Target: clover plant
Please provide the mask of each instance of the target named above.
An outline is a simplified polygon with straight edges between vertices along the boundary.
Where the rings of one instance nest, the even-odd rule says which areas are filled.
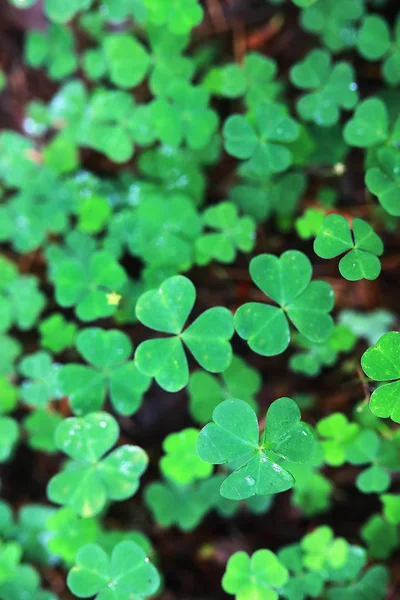
[[[0,5],[3,28],[0,77],[0,496],[0,600],[192,598],[374,600],[398,597],[400,421],[400,343],[398,303],[400,188],[400,16],[396,3],[385,0],[261,0],[257,2],[207,0],[4,0]]]

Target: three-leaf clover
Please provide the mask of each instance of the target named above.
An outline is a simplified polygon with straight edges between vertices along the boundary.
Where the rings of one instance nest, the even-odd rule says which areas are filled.
[[[261,600],[277,600],[279,597],[279,589],[287,583],[289,579],[289,573],[287,569],[281,562],[274,553],[269,550],[262,549],[255,552],[251,557],[245,552],[241,551],[237,552],[231,556],[227,564],[226,570],[222,580],[222,587],[228,593],[234,595],[239,600],[244,600],[252,598],[258,598]]]
[[[261,387],[261,376],[259,372],[247,364],[244,360],[237,356],[233,356],[230,366],[223,372],[219,378],[201,370],[196,371],[192,373],[189,381],[188,390],[190,401],[189,407],[192,418],[203,425],[212,419],[213,410],[224,400],[232,398],[240,398],[247,402],[256,410],[257,404],[254,397],[259,391]]]
[[[105,453],[109,451],[118,439],[119,429],[117,422],[110,414],[100,412],[90,414],[85,417],[65,419],[56,430],[55,439],[57,447],[68,455],[73,460],[66,464],[64,471],[55,475],[48,484],[47,495],[52,502],[70,507],[77,514],[84,517],[91,517],[101,512],[109,500],[119,501],[132,496],[138,489],[140,477],[147,467],[148,457],[140,447],[129,445],[120,446],[105,457]]]
[[[116,411],[123,415],[131,415],[138,410],[143,396],[150,384],[150,378],[138,370],[134,361],[129,359],[133,350],[130,340],[126,334],[116,330],[105,331],[99,328],[89,328],[81,331],[76,338],[76,347],[85,360],[93,366],[90,367],[78,364],[68,364],[62,367],[59,382],[63,393],[68,396],[73,411],[77,414],[83,414],[101,409],[107,393],[109,393],[112,404]]]
[[[81,598],[96,596],[97,600],[107,600],[113,598],[124,600],[130,598],[145,598],[155,593],[160,585],[160,578],[157,570],[149,560],[141,546],[132,541],[122,541],[114,547],[110,558],[98,544],[83,545],[79,550],[75,560],[76,564],[68,574],[67,583],[69,588],[76,597]]]
[[[66,321],[63,315],[59,313],[53,313],[53,314],[41,322],[38,328],[41,338],[40,342],[42,347],[47,349],[55,353],[61,352],[67,348],[73,346],[77,331],[77,327],[74,323]]]
[[[400,404],[399,400],[400,388],[400,332],[393,331],[385,334],[378,340],[376,344],[368,349],[363,355],[361,360],[361,364],[365,374],[373,380],[380,382],[389,382],[381,385],[372,393],[370,401],[370,406],[372,413],[381,418],[386,418],[390,417],[395,423],[400,423]]]
[[[330,53],[324,50],[316,49],[308,53],[304,60],[292,67],[290,74],[292,82],[299,88],[311,91],[302,96],[297,103],[297,109],[301,117],[307,121],[313,121],[318,125],[328,127],[337,123],[340,117],[340,108],[350,110],[357,104],[358,100],[357,86],[353,69],[349,63],[341,62],[332,65]]]
[[[225,148],[228,153],[240,159],[249,159],[248,165],[258,173],[278,173],[284,171],[292,164],[293,158],[291,150],[284,145],[296,140],[299,135],[299,127],[296,121],[291,118],[283,105],[272,102],[259,103],[255,109],[255,122],[241,115],[231,115],[224,124],[223,132],[225,143]]]
[[[142,81],[147,72],[150,62],[150,58],[146,50],[141,43],[136,40],[133,36],[123,33],[116,33],[106,36],[103,40],[103,48],[106,65],[110,73],[111,82],[117,87],[122,89],[134,87]]]
[[[269,254],[263,254],[253,258],[250,264],[250,273],[253,280],[261,290],[280,306],[252,302],[242,305],[235,313],[235,328],[239,335],[247,341],[252,350],[264,356],[272,356],[282,353],[289,346],[290,336],[288,318],[300,332],[309,340],[317,343],[322,342],[330,336],[333,328],[333,319],[328,313],[332,310],[334,302],[334,294],[330,285],[323,281],[311,281],[312,271],[311,263],[303,253],[295,250],[283,253],[280,258]]]
[[[325,461],[328,465],[339,466],[345,462],[346,458],[346,447],[355,439],[359,432],[360,428],[358,424],[349,422],[348,418],[342,413],[334,413],[320,420],[316,428],[318,433],[322,439],[320,443],[323,451]]]
[[[197,263],[201,265],[208,264],[213,258],[223,263],[230,263],[234,261],[237,250],[245,252],[249,252],[253,249],[255,242],[255,222],[250,216],[239,217],[237,208],[232,202],[222,202],[217,205],[207,208],[203,214],[203,222],[206,227],[216,230],[214,233],[207,232],[197,238],[195,244]]]
[[[144,0],[144,5],[147,10],[147,16],[150,22],[159,25],[165,25],[174,35],[181,35],[189,33],[195,27],[200,24],[203,18],[203,10],[198,0]]]
[[[45,408],[51,400],[58,399],[62,396],[59,385],[59,381],[60,365],[53,363],[51,355],[46,352],[41,351],[24,357],[19,366],[20,374],[29,379],[23,381],[21,387],[21,398],[27,404],[39,408]]]
[[[107,294],[120,291],[126,282],[127,278],[123,268],[108,252],[100,251],[92,254],[86,263],[75,258],[66,258],[59,263],[54,274],[55,291],[57,303],[63,307],[69,307],[76,306],[76,313],[79,318],[84,321],[94,320],[101,317],[107,317],[113,315],[118,308],[114,305],[108,303]]]
[[[366,221],[355,217],[352,222],[352,232],[346,218],[337,214],[332,214],[325,217],[320,230],[314,242],[314,250],[319,257],[327,259],[332,258],[349,251],[339,262],[339,271],[343,277],[351,281],[357,281],[364,278],[370,280],[376,279],[379,275],[381,270],[381,265],[378,258],[383,252],[383,242]]]
[[[300,420],[300,412],[296,403],[289,398],[280,398],[271,405],[267,412],[265,429],[260,439],[257,417],[253,409],[246,403],[241,400],[227,400],[218,405],[213,414],[213,422],[205,426],[198,436],[197,451],[201,459],[212,464],[224,464],[233,462],[236,469],[221,485],[221,495],[229,499],[240,500],[253,496],[279,493],[291,488],[294,483],[294,477],[277,462],[282,459],[297,463],[307,462],[311,458],[315,448],[315,438],[311,428]]]
[[[367,170],[365,182],[369,190],[378,197],[378,199],[385,211],[394,216],[400,216],[400,153],[398,149],[383,147],[378,150],[376,157],[377,162]]]
[[[160,468],[165,477],[180,485],[187,485],[198,479],[203,479],[208,477],[212,471],[212,466],[206,463],[199,458],[196,452],[196,447],[198,435],[198,431],[193,428],[187,428],[177,433],[173,433],[167,436],[163,443],[163,450],[167,454],[160,459]]]
[[[195,302],[196,292],[194,285],[186,277],[178,275],[165,280],[158,289],[146,292],[139,297],[136,307],[136,315],[139,321],[148,327],[160,332],[173,334],[173,337],[152,339],[142,342],[137,349],[135,355],[136,366],[144,374],[154,378],[161,387],[170,392],[176,392],[187,385],[189,378],[188,364],[184,349],[184,343],[199,364],[205,369],[212,372],[223,372],[229,365],[232,358],[232,350],[229,341],[233,334],[233,317],[228,309],[221,307],[210,308],[199,316],[196,320],[183,331],[184,326]]]
[[[359,433],[355,439],[346,447],[346,456],[348,461],[352,464],[356,465],[371,464],[368,468],[363,471],[357,476],[356,483],[357,487],[364,493],[381,493],[387,490],[391,482],[390,476],[384,467],[385,449],[377,433],[373,430],[365,429]]]

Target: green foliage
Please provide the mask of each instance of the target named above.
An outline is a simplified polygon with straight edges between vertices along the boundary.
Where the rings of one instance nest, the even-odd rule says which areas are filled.
[[[139,409],[144,393],[150,385],[150,378],[140,372],[134,361],[129,360],[133,348],[128,336],[117,330],[105,331],[99,328],[89,328],[80,331],[76,339],[76,347],[82,356],[92,367],[76,364],[68,364],[62,368],[59,379],[60,387],[64,395],[68,396],[71,407],[76,414],[80,415],[100,410],[103,406],[106,395],[110,396],[111,402],[115,410],[122,415],[131,415]]]
[[[118,424],[113,417],[106,413],[93,412],[84,417],[65,419],[57,428],[55,438],[57,448],[65,452],[72,460],[66,464],[64,471],[55,475],[50,481],[48,487],[48,497],[52,502],[70,507],[78,516],[91,517],[101,512],[106,505],[107,500],[122,500],[132,496],[138,490],[139,478],[146,468],[148,460],[146,453],[138,446],[122,445],[104,457],[116,442],[119,434]]]
[[[165,477],[177,484],[182,485],[186,485],[191,483],[197,479],[203,479],[208,477],[212,471],[212,466],[206,463],[199,458],[196,452],[196,448],[198,433],[197,429],[191,428],[182,430],[178,433],[171,434],[164,439],[163,448],[165,454],[160,461],[160,468]]]
[[[70,571],[68,575],[68,585],[72,592],[79,598],[84,598],[96,595],[97,599],[110,597],[110,586],[115,597],[116,593],[121,598],[134,594],[144,598],[155,593],[160,583],[158,571],[150,562],[142,548],[133,541],[123,541],[115,546],[110,557],[96,544],[82,545],[76,556],[76,564]]]
[[[281,563],[274,553],[268,550],[259,550],[250,557],[244,552],[237,552],[231,556],[227,564],[225,573],[222,582],[222,587],[227,593],[232,594],[238,599],[255,597],[264,598],[267,600],[277,600],[279,595],[277,590],[283,586],[288,581],[288,572],[284,565]]]
[[[340,109],[350,110],[354,108],[358,101],[357,85],[354,80],[355,76],[354,71],[349,63],[341,62],[332,66],[330,54],[326,51],[317,49],[310,52],[301,63],[296,64],[291,70],[291,80],[297,87],[311,91],[300,98],[297,104],[299,115],[306,121],[312,121],[319,125],[329,127],[338,122],[340,115]]]
[[[221,494],[227,498],[237,500],[248,498],[252,496],[279,493],[291,488],[294,482],[293,476],[278,463],[280,459],[301,463],[309,461],[315,449],[315,439],[312,430],[300,420],[300,412],[296,403],[288,398],[281,398],[273,403],[267,413],[265,430],[260,439],[256,414],[248,404],[240,400],[227,400],[218,405],[213,413],[213,422],[204,427],[198,436],[197,449],[200,459],[212,464],[224,464],[234,462],[236,470],[221,484]]]
[[[25,59],[28,65],[34,68],[45,68],[49,77],[55,80],[61,80],[75,72],[78,65],[78,58],[75,51],[75,41],[73,33],[68,29],[60,25],[55,24],[51,24],[45,33],[38,31],[33,31],[29,33],[26,40],[25,55]]]
[[[136,367],[146,375],[154,378],[161,387],[170,392],[178,391],[187,385],[189,378],[188,365],[183,343],[187,346],[199,364],[206,370],[213,372],[223,372],[229,365],[232,358],[232,351],[229,341],[233,334],[233,319],[230,311],[222,307],[211,308],[202,314],[182,332],[196,299],[196,290],[190,280],[182,276],[168,278],[157,290],[148,291],[139,298],[136,307],[136,317],[146,326],[160,332],[174,334],[173,337],[148,340],[140,344],[135,354]]]
[[[308,340],[318,343],[327,339],[332,332],[333,322],[329,313],[333,308],[334,294],[332,289],[326,282],[318,281],[311,282],[312,266],[308,259],[303,253],[296,251],[286,251],[279,259],[273,255],[265,254],[253,258],[250,264],[250,274],[259,289],[277,303],[279,307],[257,303],[247,303],[240,307],[235,314],[235,327],[240,337],[246,340],[253,351],[264,356],[272,356],[284,352],[289,345],[290,337],[288,318]]]
[[[391,382],[380,385],[373,393],[370,400],[370,406],[372,413],[381,418],[386,418],[390,417],[394,422],[400,422],[400,406],[397,398],[400,385],[398,379],[400,379],[400,366],[398,362],[400,338],[399,332],[388,332],[381,337],[374,346],[370,348],[363,354],[361,362],[365,374],[372,379],[379,382]]]
[[[314,250],[319,257],[326,258],[333,258],[349,250],[339,263],[339,270],[342,276],[351,281],[356,281],[363,278],[371,280],[375,279],[380,275],[381,267],[378,257],[384,250],[382,241],[369,224],[361,219],[353,219],[352,226],[352,233],[347,220],[340,215],[332,214],[325,217],[320,230],[314,242]]]

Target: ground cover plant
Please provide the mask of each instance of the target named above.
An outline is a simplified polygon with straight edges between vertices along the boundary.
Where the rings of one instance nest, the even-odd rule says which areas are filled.
[[[400,11],[395,0],[4,0],[0,7],[0,543],[0,600],[139,600],[306,599],[393,600],[400,597],[400,325],[398,304],[400,257]]]

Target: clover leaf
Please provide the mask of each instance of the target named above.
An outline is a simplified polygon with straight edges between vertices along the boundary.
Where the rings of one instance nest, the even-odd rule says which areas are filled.
[[[76,346],[79,352],[94,368],[78,364],[70,364],[63,366],[60,375],[60,386],[64,394],[68,396],[71,407],[76,414],[84,414],[101,409],[107,393],[113,406],[117,412],[123,415],[131,415],[138,410],[144,393],[150,385],[150,379],[139,371],[134,361],[128,359],[134,350],[128,336],[117,330],[105,331],[99,328],[89,328],[81,331],[76,338]]]
[[[75,41],[73,33],[67,28],[56,24],[51,24],[46,32],[34,31],[29,32],[27,36],[25,50],[25,59],[28,65],[34,68],[45,68],[50,78],[56,80],[60,80],[76,71],[78,64],[78,58],[75,49]]]
[[[40,409],[34,411],[24,419],[23,425],[28,434],[28,443],[31,448],[35,450],[40,450],[49,453],[54,453],[57,449],[54,439],[55,432],[62,420],[62,416],[58,413]]]
[[[317,235],[321,227],[324,218],[324,214],[321,210],[311,208],[306,210],[302,216],[297,219],[295,224],[297,232],[300,238],[305,239],[309,239]]]
[[[133,87],[139,84],[144,78],[147,72],[150,60],[147,52],[143,45],[132,36],[124,33],[115,33],[106,36],[103,40],[103,49],[105,58],[105,62],[109,70],[111,82],[117,87],[125,89]]]
[[[73,323],[66,320],[62,314],[58,313],[53,313],[53,314],[41,322],[38,327],[41,338],[40,342],[42,347],[57,354],[74,345],[77,330],[77,326]]]
[[[204,148],[209,144],[218,126],[218,116],[209,106],[209,95],[206,89],[199,86],[194,86],[179,79],[171,81],[167,88],[166,97],[153,100],[150,106],[150,120],[157,137],[162,143],[178,148],[185,140],[190,149],[196,150]]]
[[[40,587],[41,578],[38,572],[31,566],[27,564],[23,564],[18,567],[14,577],[6,581],[0,585],[0,596],[1,600],[20,600],[23,598],[31,600],[57,600],[57,597],[52,593]]]
[[[375,514],[370,517],[361,530],[361,536],[368,546],[368,552],[371,557],[378,559],[386,559],[392,554],[394,550],[399,544],[399,536],[397,527],[393,524],[387,522],[380,514]]]
[[[263,549],[257,551],[250,557],[246,552],[240,551],[232,555],[228,561],[225,573],[222,580],[222,588],[229,594],[235,595],[238,600],[242,598],[259,598],[265,600],[277,600],[279,597],[279,589],[286,584],[289,578],[289,572],[273,552]]]
[[[380,565],[375,565],[368,570],[361,578],[360,580],[345,587],[337,587],[327,590],[326,600],[362,600],[365,598],[373,598],[377,600],[381,600],[385,597],[388,580],[388,573],[386,568]]]
[[[396,19],[394,34],[394,41],[392,38],[389,26],[386,20],[379,16],[374,14],[368,14],[364,18],[358,33],[357,42],[357,48],[360,54],[367,60],[372,61],[383,59],[384,63],[382,68],[383,78],[387,81],[389,85],[394,86],[398,84],[400,80],[400,51],[398,46],[400,39],[400,19],[399,14]]]
[[[388,127],[389,126],[387,109],[384,103],[378,98],[369,98],[359,103],[351,120],[347,122],[343,132],[346,143],[352,146],[367,148],[384,143],[389,136]]]
[[[389,382],[381,385],[373,392],[370,401],[370,408],[374,415],[382,418],[386,418],[390,417],[395,423],[400,423],[400,405],[398,398],[400,387],[400,364],[399,360],[400,336],[400,332],[393,331],[385,334],[378,340],[376,344],[368,349],[363,355],[361,361],[361,365],[366,375],[373,380],[380,382]]]
[[[88,321],[113,315],[116,311],[117,307],[108,302],[107,294],[120,291],[127,279],[125,271],[109,253],[100,251],[92,254],[86,263],[77,259],[67,258],[60,262],[54,275],[54,280],[56,299],[59,305],[63,307],[75,306],[77,317],[84,321]]]
[[[87,0],[71,0],[66,4],[61,4],[56,0],[45,0],[44,3],[45,12],[49,19],[57,23],[64,23],[71,20],[79,10],[83,9],[87,7]]]
[[[226,152],[240,159],[249,159],[249,167],[260,173],[278,173],[286,170],[292,164],[293,158],[292,152],[285,144],[295,141],[299,135],[299,127],[296,121],[289,117],[283,105],[271,102],[262,102],[255,109],[255,124],[245,117],[240,115],[233,115],[228,118],[223,127],[223,132]]]
[[[320,420],[316,428],[318,433],[322,439],[320,443],[322,447],[325,461],[328,465],[339,466],[345,462],[346,458],[346,446],[355,439],[359,432],[360,428],[357,423],[351,423],[345,415],[341,413],[334,413]]]
[[[372,166],[367,170],[365,182],[369,190],[378,197],[379,202],[386,212],[394,216],[400,216],[400,154],[398,149],[383,147],[378,150],[377,155],[377,166]]]
[[[60,365],[53,363],[51,355],[46,352],[38,352],[24,357],[19,366],[20,374],[30,379],[22,381],[21,390],[21,398],[27,404],[39,408],[45,408],[51,400],[58,399],[62,396],[59,385],[59,379]]]
[[[362,17],[364,10],[364,4],[363,0],[354,0],[350,3],[346,0],[325,0],[322,2],[316,2],[302,11],[301,16],[301,24],[304,29],[321,37],[323,43],[327,48],[333,52],[339,52],[354,46],[357,38],[356,21]]]
[[[196,446],[198,434],[197,430],[193,428],[188,428],[176,433],[172,433],[165,438],[163,444],[163,450],[167,454],[160,459],[160,468],[165,477],[180,485],[187,485],[198,479],[203,479],[208,477],[212,471],[212,466],[206,463],[199,458],[196,452]]]
[[[376,432],[367,429],[360,432],[357,436],[346,448],[346,456],[348,461],[352,464],[359,465],[371,463],[371,465],[357,476],[356,483],[357,487],[364,493],[381,493],[387,490],[391,482],[390,476],[384,466],[380,464],[380,455],[382,448],[381,440]]]
[[[152,339],[142,342],[137,349],[135,355],[136,366],[144,374],[155,379],[160,386],[170,392],[176,392],[187,385],[189,378],[188,364],[184,349],[185,343],[196,360],[204,369],[213,372],[223,372],[229,365],[232,358],[232,350],[229,341],[233,334],[233,316],[227,308],[215,307],[207,310],[182,332],[184,326],[195,302],[196,292],[194,285],[185,277],[180,275],[166,279],[158,289],[146,292],[139,297],[136,307],[136,316],[141,323],[159,332],[173,334],[173,337]]]
[[[352,222],[352,233],[347,218],[336,214],[332,214],[325,217],[320,230],[314,242],[314,251],[322,258],[333,258],[349,250],[347,254],[340,260],[339,271],[344,278],[354,282],[364,278],[370,280],[376,279],[380,275],[381,267],[378,257],[383,253],[383,242],[366,221],[356,218]]]
[[[363,338],[371,345],[375,344],[382,335],[392,329],[395,321],[394,315],[387,310],[383,309],[378,309],[367,312],[362,312],[349,309],[341,311],[339,318],[339,323],[344,325],[350,329],[357,338]]]
[[[13,419],[9,417],[0,416],[0,463],[4,462],[9,459],[19,438],[19,430],[17,422]]]
[[[290,600],[303,600],[309,597],[315,598],[321,596],[324,586],[324,581],[320,573],[310,571],[302,564],[302,550],[300,544],[293,544],[283,548],[279,551],[277,556],[280,561],[288,570],[290,574],[290,578],[281,591],[282,596]]]
[[[383,505],[383,513],[386,521],[397,526],[400,522],[400,496],[395,494],[383,494],[380,498]]]
[[[303,560],[303,564],[311,571],[321,572],[326,565],[335,569],[339,569],[344,566],[349,555],[350,547],[347,541],[342,538],[335,538],[332,529],[327,526],[322,526],[317,528],[311,533],[305,536],[301,542],[301,546],[304,553]]]
[[[99,534],[100,529],[95,517],[87,518],[82,518],[78,516],[69,508],[63,508],[54,512],[48,519],[46,525],[47,530],[52,533],[48,543],[48,548],[55,554],[59,556],[69,565],[73,564],[75,557],[81,546],[95,542]]]
[[[115,419],[107,413],[98,412],[82,417],[65,419],[56,430],[55,439],[57,447],[65,452],[72,460],[66,466],[64,471],[55,475],[48,484],[47,495],[52,502],[70,507],[78,516],[91,517],[101,512],[105,507],[107,500],[119,501],[132,496],[138,489],[140,475],[146,470],[148,459],[146,454],[140,447],[129,445],[120,446],[105,457],[104,456],[116,442],[119,434],[119,428]]]
[[[308,259],[303,253],[294,250],[283,253],[279,259],[271,254],[263,254],[253,258],[250,264],[250,274],[257,286],[280,307],[253,302],[242,305],[235,313],[235,328],[240,337],[246,340],[253,351],[264,356],[272,356],[282,353],[289,346],[290,336],[288,318],[303,335],[312,342],[321,343],[329,337],[333,328],[333,322],[329,312],[333,309],[334,295],[332,288],[324,281],[311,281],[312,267]]]
[[[147,10],[147,16],[149,21],[157,25],[165,25],[174,35],[182,35],[188,33],[202,21],[203,17],[203,10],[198,0],[144,0],[144,5]]]
[[[351,332],[349,328],[343,325],[336,325],[332,332],[331,336],[325,342],[318,344],[311,342],[303,336],[299,335],[293,336],[293,340],[300,351],[291,356],[289,363],[291,369],[296,372],[312,377],[319,375],[323,367],[329,367],[334,365],[338,358],[339,352],[348,352],[354,347],[356,340],[356,336]]]
[[[213,422],[205,426],[198,436],[197,451],[201,459],[212,464],[223,464],[235,461],[236,470],[221,484],[221,495],[232,500],[246,499],[256,494],[261,495],[278,493],[291,488],[295,480],[288,471],[276,462],[281,458],[297,463],[307,462],[311,457],[315,448],[315,439],[312,430],[300,420],[300,412],[296,403],[288,398],[280,398],[271,405],[267,413],[265,430],[260,439],[256,414],[250,406],[241,400],[226,400],[217,406],[213,414]]]
[[[76,565],[68,572],[67,584],[72,593],[79,598],[85,598],[95,596],[98,600],[114,597],[124,599],[138,595],[141,599],[156,593],[160,583],[160,578],[157,570],[149,560],[145,552],[139,545],[132,541],[124,541],[115,545],[110,558],[98,544],[83,545],[79,550],[75,558]]]
[[[203,214],[203,222],[206,227],[217,231],[211,233],[207,232],[196,239],[195,246],[198,264],[203,265],[208,263],[213,259],[223,263],[229,263],[234,261],[237,250],[245,252],[249,252],[253,249],[255,242],[255,221],[249,216],[239,217],[237,208],[233,203],[227,202],[222,202],[215,206],[210,207],[205,210]]]
[[[200,370],[193,372],[190,377],[188,388],[190,402],[189,407],[192,418],[203,425],[212,419],[213,410],[223,401],[230,398],[240,398],[247,402],[257,411],[257,404],[254,397],[261,390],[261,377],[259,372],[255,369],[249,366],[244,360],[237,356],[233,356],[230,366],[223,372],[219,378]]]
[[[358,100],[357,86],[354,71],[349,63],[341,62],[332,65],[330,54],[324,50],[316,49],[309,52],[303,61],[293,66],[290,73],[291,81],[299,88],[311,91],[302,96],[297,103],[297,109],[301,117],[307,121],[313,121],[318,125],[328,127],[337,123],[340,117],[340,108],[350,110],[357,104]]]

